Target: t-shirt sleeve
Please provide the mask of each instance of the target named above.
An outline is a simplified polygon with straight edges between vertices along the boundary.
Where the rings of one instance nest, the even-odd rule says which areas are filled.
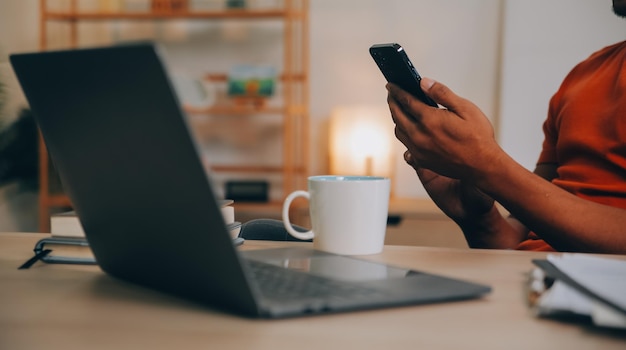
[[[558,133],[556,124],[555,107],[557,103],[558,94],[555,94],[550,101],[547,119],[544,121],[543,126],[544,139],[541,152],[537,164],[557,163],[557,158],[556,147],[558,139]]]

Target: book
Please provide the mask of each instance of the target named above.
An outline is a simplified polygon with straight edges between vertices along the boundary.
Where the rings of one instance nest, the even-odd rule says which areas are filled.
[[[75,211],[68,211],[51,215],[50,220],[51,235],[54,237],[79,238],[84,238],[85,234],[81,223]],[[229,200],[220,200],[221,211],[224,221],[232,235],[238,235],[241,224],[235,221],[235,212],[233,204],[233,200],[227,199]]]
[[[27,269],[39,261],[54,264],[71,264],[92,265],[97,264],[96,260],[85,237],[73,237],[51,236],[39,240],[36,244],[34,248],[35,255],[19,267],[19,269]],[[233,245],[237,246],[243,244],[245,239],[238,237],[242,224],[236,221],[226,225],[233,240]]]
[[[52,236],[59,237],[69,237],[80,238],[85,236],[82,226],[78,217],[74,211],[68,211],[51,215],[50,222],[50,227]]]
[[[29,268],[38,261],[42,261],[46,263],[59,264],[71,264],[94,265],[96,261],[87,241],[85,238],[65,237],[49,237],[38,240],[34,248],[35,256],[30,259],[23,264],[19,269],[25,269]]]

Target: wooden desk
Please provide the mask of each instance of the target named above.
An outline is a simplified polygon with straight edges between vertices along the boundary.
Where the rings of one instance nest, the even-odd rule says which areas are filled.
[[[599,330],[585,325],[535,318],[526,307],[523,286],[525,274],[532,266],[530,259],[544,257],[543,253],[387,246],[382,254],[366,257],[370,259],[471,280],[491,285],[494,291],[483,299],[477,300],[280,320],[253,320],[222,313],[109,278],[96,267],[37,264],[28,270],[17,270],[18,266],[32,255],[32,246],[44,234],[0,233],[0,349],[307,349],[626,349],[626,334]],[[285,243],[247,241],[244,246],[248,249],[277,246]]]

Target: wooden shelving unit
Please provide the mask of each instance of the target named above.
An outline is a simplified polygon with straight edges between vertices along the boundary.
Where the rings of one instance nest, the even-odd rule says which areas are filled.
[[[309,122],[308,79],[309,75],[308,64],[308,0],[276,0],[276,6],[257,8],[253,6],[238,8],[228,8],[212,10],[195,10],[190,7],[190,1],[179,1],[185,6],[172,9],[155,6],[155,0],[145,0],[149,5],[145,11],[125,12],[121,10],[107,11],[82,9],[80,0],[40,0],[40,50],[49,50],[49,34],[48,25],[53,22],[67,25],[68,48],[75,48],[79,46],[79,22],[118,21],[193,20],[216,21],[243,20],[247,21],[266,20],[281,21],[283,30],[283,60],[278,81],[282,104],[267,106],[263,105],[243,104],[218,105],[206,108],[196,108],[186,107],[186,112],[191,115],[196,114],[228,116],[233,115],[244,121],[246,117],[264,114],[274,114],[282,117],[282,165],[230,165],[211,164],[211,170],[216,172],[252,174],[279,174],[282,184],[281,192],[283,197],[295,189],[305,188],[309,161],[309,143],[308,128]],[[40,183],[39,204],[39,231],[49,233],[49,219],[52,210],[56,208],[71,207],[71,201],[62,193],[54,189],[54,171],[41,136],[39,142],[39,179]],[[281,200],[268,203],[237,203],[238,210],[276,210],[280,208]],[[226,74],[213,73],[205,78],[226,81]],[[254,0],[246,2],[254,5]]]

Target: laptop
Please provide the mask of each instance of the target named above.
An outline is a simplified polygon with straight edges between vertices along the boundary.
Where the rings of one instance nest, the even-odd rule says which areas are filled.
[[[490,292],[489,286],[408,269],[380,264],[300,247],[257,251],[240,251],[235,247],[224,222],[210,179],[200,160],[199,152],[156,45],[149,42],[116,46],[10,55],[10,60],[32,110],[60,179],[84,228],[85,234],[98,264],[104,272],[116,278],[234,313],[251,317],[276,318],[478,298]]]

